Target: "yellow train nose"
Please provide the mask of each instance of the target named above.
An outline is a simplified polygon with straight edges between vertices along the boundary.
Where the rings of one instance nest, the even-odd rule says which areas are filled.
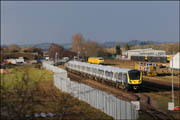
[[[133,84],[140,84],[140,80],[131,80],[130,83]]]

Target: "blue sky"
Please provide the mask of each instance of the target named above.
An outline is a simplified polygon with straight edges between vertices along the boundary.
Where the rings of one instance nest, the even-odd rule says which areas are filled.
[[[63,43],[71,43],[72,39],[72,35],[76,33],[82,33],[85,39],[95,40],[99,42],[116,41],[141,40],[148,40],[159,41],[172,42],[179,41],[179,2],[156,2],[158,1],[151,2],[129,1],[125,2],[123,1],[119,2],[101,1],[84,1],[86,2],[78,1],[67,1],[69,2],[61,1],[52,2],[48,1],[27,1],[29,2],[21,1],[2,1],[1,4],[1,40],[2,44],[33,44],[46,42]]]

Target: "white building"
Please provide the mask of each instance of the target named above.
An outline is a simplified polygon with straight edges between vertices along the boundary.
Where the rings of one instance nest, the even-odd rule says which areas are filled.
[[[132,54],[133,55],[137,55],[152,56],[161,56],[166,55],[166,52],[162,50],[155,50],[151,48],[146,48],[148,49],[136,49],[130,50],[123,52],[122,51],[122,55],[124,55],[128,57],[128,59],[131,59]]]
[[[180,70],[180,53],[177,53],[172,59],[170,62],[170,68],[172,68]]]

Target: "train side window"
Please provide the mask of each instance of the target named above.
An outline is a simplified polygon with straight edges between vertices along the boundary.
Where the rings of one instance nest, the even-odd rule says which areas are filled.
[[[97,74],[98,73],[98,69],[95,68],[95,73]]]
[[[102,70],[99,70],[99,74],[102,75]]]
[[[122,73],[119,73],[118,78],[120,80],[122,80]]]
[[[106,71],[105,74],[106,78],[108,75],[108,71]]]
[[[102,75],[104,75],[104,70],[102,70]]]
[[[115,73],[115,79],[118,79],[118,73]]]
[[[113,78],[111,77],[113,77],[113,72],[109,72],[109,77]]]
[[[98,72],[101,76],[103,73],[103,71],[102,70],[98,70]]]
[[[88,71],[92,72],[93,71],[92,68],[88,68],[91,69]]]
[[[95,72],[95,68],[92,68],[92,72]]]
[[[85,66],[85,71],[88,71],[88,67]]]
[[[123,80],[125,80],[126,82],[127,78],[127,74],[123,74]]]

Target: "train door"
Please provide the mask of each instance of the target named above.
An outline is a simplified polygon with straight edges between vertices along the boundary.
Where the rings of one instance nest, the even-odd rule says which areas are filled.
[[[125,84],[127,85],[128,84],[127,77],[127,73],[123,73],[123,79]]]

